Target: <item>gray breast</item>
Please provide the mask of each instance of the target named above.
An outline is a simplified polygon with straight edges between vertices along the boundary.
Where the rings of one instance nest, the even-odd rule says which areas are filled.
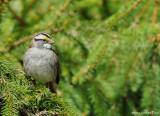
[[[29,48],[25,54],[24,61],[24,69],[27,76],[31,76],[37,81],[43,83],[49,82],[55,80],[57,73],[56,62],[57,64],[57,57],[55,53],[51,50],[47,49],[31,48],[30,49]]]

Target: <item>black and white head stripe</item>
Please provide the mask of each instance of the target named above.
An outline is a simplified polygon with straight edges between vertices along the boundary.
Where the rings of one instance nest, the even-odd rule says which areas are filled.
[[[46,33],[41,33],[37,35],[33,38],[38,39],[45,39],[45,37],[50,38],[51,39],[50,35]]]
[[[50,35],[46,33],[40,33],[43,35],[51,39]]]

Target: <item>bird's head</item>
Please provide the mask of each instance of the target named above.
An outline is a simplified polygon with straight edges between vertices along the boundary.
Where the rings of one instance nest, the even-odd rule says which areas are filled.
[[[51,49],[52,47],[52,45],[50,45],[55,43],[55,41],[53,41],[49,34],[45,33],[41,33],[37,35],[36,35],[33,39],[31,43],[31,47],[32,46],[39,48],[46,48]]]

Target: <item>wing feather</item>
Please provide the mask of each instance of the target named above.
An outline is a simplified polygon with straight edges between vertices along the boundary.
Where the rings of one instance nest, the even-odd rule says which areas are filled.
[[[57,56],[57,61],[56,66],[57,70],[56,83],[57,84],[59,84],[60,78],[60,73],[61,73],[59,60],[58,55],[58,53],[54,50],[52,48],[52,50]]]

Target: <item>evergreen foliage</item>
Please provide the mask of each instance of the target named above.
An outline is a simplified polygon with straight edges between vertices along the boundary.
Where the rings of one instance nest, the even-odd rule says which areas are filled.
[[[46,2],[45,0],[10,0],[7,2],[1,2],[0,9],[0,15],[1,19],[0,26],[0,52],[1,56],[0,63],[1,79],[0,94],[1,98],[0,111],[1,115],[18,115],[19,108],[24,108],[31,114],[36,114],[46,112],[52,112],[56,114],[65,115],[100,116],[129,116],[133,115],[133,112],[153,112],[160,114],[160,86],[159,88],[160,80],[160,21],[159,23],[160,15],[160,4],[159,0],[80,0],[50,0]],[[39,82],[35,89],[28,80],[17,69],[23,70],[22,63],[24,54],[28,47],[29,47],[30,41],[36,34],[42,32],[46,32],[50,34],[57,43],[52,47],[58,52],[60,60],[62,73],[59,88],[62,94],[62,98],[49,92],[50,91]]]
[[[34,114],[38,115],[38,112],[41,113],[47,114],[62,115],[76,115],[67,104],[65,100],[58,96],[49,92],[49,89],[48,89],[41,85],[37,86],[37,88],[34,88],[34,86],[30,85],[26,78],[24,76],[20,75],[18,77],[18,73],[17,70],[9,65],[7,61],[3,60],[0,60],[0,64],[1,78],[0,83],[1,89],[0,87],[1,93],[1,110],[0,108],[1,114],[3,116],[8,116],[8,115],[12,116],[16,115],[15,116],[19,114],[19,111],[25,110],[28,114],[32,115]],[[49,111],[45,113],[44,111]],[[43,111],[43,112],[39,112],[41,111]]]

